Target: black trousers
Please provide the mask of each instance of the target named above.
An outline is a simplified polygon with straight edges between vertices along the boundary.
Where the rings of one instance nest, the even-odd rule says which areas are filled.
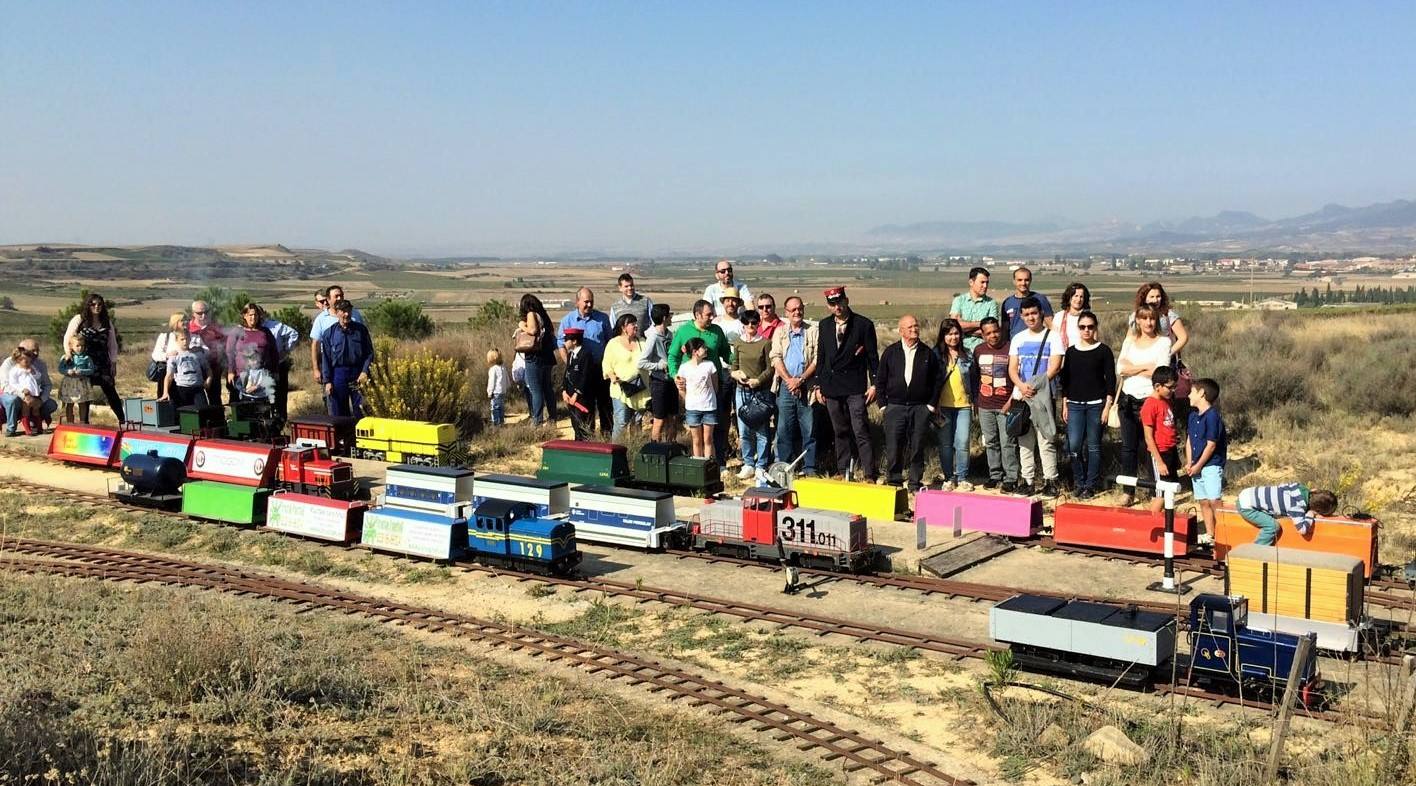
[[[289,386],[289,375],[292,363],[291,358],[287,357],[279,362],[275,376],[273,415],[282,423],[286,421]]]
[[[211,382],[206,386],[207,399],[210,405],[219,407],[223,406],[223,397],[222,392],[226,385],[225,375],[227,369],[211,366]]]
[[[907,459],[909,466],[909,489],[918,489],[922,484],[925,460],[925,445],[930,433],[930,413],[926,406],[921,404],[892,404],[886,408],[884,419],[885,447],[888,463],[887,481],[893,486],[902,483],[902,470]]]
[[[848,469],[850,457],[855,459],[857,469],[867,480],[874,481],[878,475],[873,448],[871,442],[864,393],[846,396],[825,398],[826,408],[832,424],[837,470],[844,473]]]
[[[603,435],[608,436],[613,431],[613,416],[612,401],[610,395],[610,380],[602,378],[595,394],[593,402],[585,402],[588,408],[594,413],[598,413],[600,429]],[[574,413],[571,420],[574,421]]]
[[[118,423],[122,424],[125,421],[123,403],[117,392],[114,379],[110,372],[101,371],[90,378],[93,385],[99,387],[103,393],[106,401],[112,410]]]

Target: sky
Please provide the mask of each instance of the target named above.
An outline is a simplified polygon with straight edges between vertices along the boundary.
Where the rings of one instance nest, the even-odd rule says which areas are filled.
[[[664,253],[855,242],[875,225],[947,220],[1156,221],[1239,209],[1278,219],[1336,202],[1353,206],[1416,196],[1416,3],[812,3],[422,2],[61,3],[0,0],[0,243],[42,242],[222,244],[263,243],[421,255],[598,251]]]

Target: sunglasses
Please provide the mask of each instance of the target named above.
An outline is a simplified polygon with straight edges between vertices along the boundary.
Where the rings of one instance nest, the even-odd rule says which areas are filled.
[[[1094,324],[1079,324],[1078,327],[1081,330],[1094,330],[1098,327]]]
[[[732,272],[734,268],[730,267],[726,267],[724,268],[718,268],[716,272],[721,273]]]
[[[316,303],[320,305],[327,305],[330,301],[326,298],[321,298],[316,300]]]
[[[197,316],[201,316],[207,314],[207,311],[203,310],[195,310],[194,309],[193,314]]]

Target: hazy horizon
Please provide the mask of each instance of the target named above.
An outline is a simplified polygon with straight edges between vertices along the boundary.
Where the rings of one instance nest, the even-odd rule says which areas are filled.
[[[1315,211],[1330,202],[1354,206],[1416,197],[1416,107],[1410,99],[1416,7],[1407,5],[1081,6],[946,7],[929,4],[639,8],[630,4],[361,6],[24,4],[0,0],[0,242],[219,244],[269,243],[403,255],[550,253],[577,250],[635,253],[857,244],[874,225],[943,221],[1151,223],[1239,209],[1273,219]]]

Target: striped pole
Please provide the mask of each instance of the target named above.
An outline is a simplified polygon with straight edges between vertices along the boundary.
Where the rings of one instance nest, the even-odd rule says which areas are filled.
[[[1179,482],[1162,480],[1152,481],[1142,480],[1135,476],[1117,476],[1115,484],[1127,487],[1151,489],[1162,496],[1164,503],[1164,573],[1162,581],[1149,586],[1147,589],[1175,594],[1182,594],[1188,591],[1188,587],[1178,587],[1175,580],[1174,563],[1174,545],[1175,497],[1180,488]]]

